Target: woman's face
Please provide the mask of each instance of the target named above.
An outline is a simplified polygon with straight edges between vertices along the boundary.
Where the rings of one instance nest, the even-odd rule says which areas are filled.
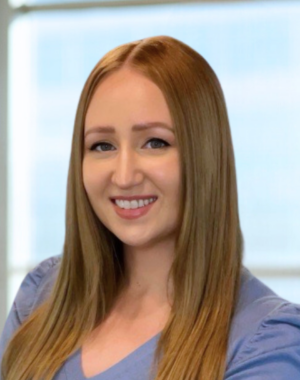
[[[178,222],[180,175],[180,162],[170,113],[162,92],[154,83],[139,73],[130,69],[122,69],[107,77],[97,88],[91,100],[85,120],[83,172],[84,185],[91,204],[96,214],[103,224],[126,245],[137,247],[147,247],[175,238],[175,232]]]

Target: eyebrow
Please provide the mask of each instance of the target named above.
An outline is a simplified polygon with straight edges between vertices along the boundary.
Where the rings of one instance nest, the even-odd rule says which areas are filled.
[[[168,130],[174,133],[174,130],[168,124],[161,122],[150,122],[148,123],[144,123],[136,124],[132,126],[132,131],[136,132],[137,131],[141,131],[153,128],[163,128]],[[95,133],[114,133],[116,132],[114,127],[110,126],[97,126],[90,129],[85,133],[85,138],[88,134]]]

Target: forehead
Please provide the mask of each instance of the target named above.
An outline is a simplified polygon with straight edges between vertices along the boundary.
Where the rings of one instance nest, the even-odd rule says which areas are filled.
[[[88,128],[99,122],[111,125],[118,124],[118,122],[127,122],[133,124],[144,123],[158,121],[171,125],[172,123],[170,112],[163,94],[157,85],[149,79],[140,73],[134,70],[126,68],[113,73],[104,79],[97,87],[93,95],[88,108],[85,119],[85,127]]]

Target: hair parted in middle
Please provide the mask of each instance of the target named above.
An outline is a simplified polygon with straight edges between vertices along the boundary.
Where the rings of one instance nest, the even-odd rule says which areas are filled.
[[[51,379],[62,363],[82,342],[85,336],[106,317],[118,295],[126,275],[123,257],[122,242],[104,226],[93,211],[84,188],[82,170],[85,116],[95,90],[108,76],[119,70],[126,69],[134,70],[148,78],[159,87],[165,97],[172,118],[181,164],[180,215],[174,260],[170,273],[174,288],[173,302],[170,317],[159,339],[156,355],[157,363],[155,380],[220,380],[224,379],[229,332],[239,288],[243,244],[239,220],[235,164],[230,129],[223,92],[215,73],[203,57],[187,45],[171,37],[158,36],[119,46],[105,55],[94,68],[83,89],[77,110],[73,138],[68,181],[65,246],[59,273],[52,295],[47,303],[33,314],[16,335],[8,350],[11,360],[13,345],[36,335],[36,342],[31,344],[32,352],[23,373],[37,380],[43,375],[47,380]],[[26,380],[23,376],[15,377],[9,376],[5,380]],[[41,328],[34,332],[34,321],[38,321]],[[15,359],[22,362],[20,355]]]

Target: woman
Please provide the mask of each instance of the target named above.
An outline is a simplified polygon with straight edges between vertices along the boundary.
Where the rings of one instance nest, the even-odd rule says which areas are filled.
[[[217,77],[204,59],[187,45],[168,37],[155,37],[120,46],[107,54],[97,65],[89,77],[83,90],[76,115],[68,182],[65,246],[62,258],[57,257],[46,260],[25,278],[8,319],[2,338],[2,380],[76,379],[179,380],[197,379],[214,380],[228,379],[277,380],[300,378],[300,308],[281,299],[241,267],[242,239],[239,221],[234,157],[225,102]]]

